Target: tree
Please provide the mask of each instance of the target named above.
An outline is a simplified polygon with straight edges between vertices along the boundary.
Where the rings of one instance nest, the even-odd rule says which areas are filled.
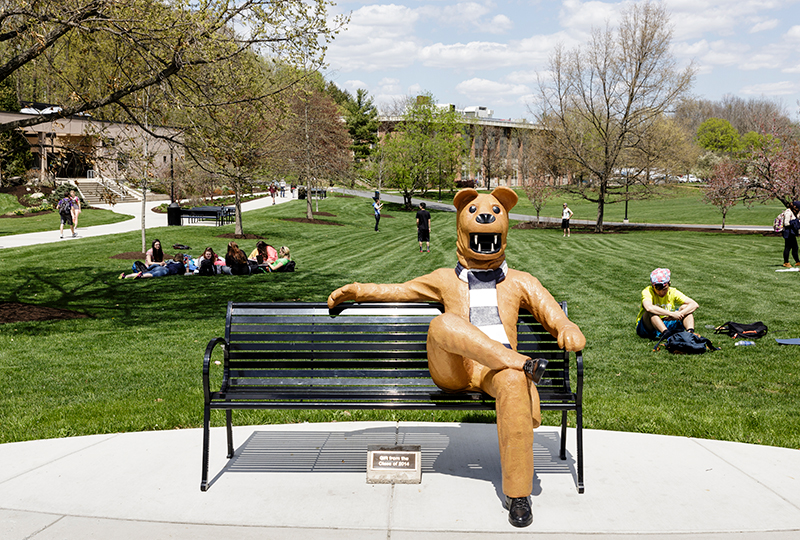
[[[536,116],[540,125],[551,133],[552,154],[569,163],[570,168],[586,176],[585,181],[570,188],[588,201],[597,203],[596,232],[603,232],[604,205],[625,199],[619,196],[628,186],[615,181],[620,169],[627,165],[623,159],[629,152],[653,151],[652,145],[641,143],[651,139],[664,113],[688,91],[693,80],[694,66],[679,70],[670,52],[671,30],[668,16],[663,4],[648,1],[631,5],[623,14],[619,29],[615,32],[607,27],[604,31],[594,30],[588,47],[567,52],[561,45],[556,48],[549,62],[551,81],[540,80],[541,101]]]
[[[497,126],[472,124],[473,133],[477,133],[473,136],[475,146],[476,160],[486,181],[486,189],[491,190],[491,179],[504,177],[508,174],[509,170],[507,166],[507,148],[503,131],[505,129]]]
[[[327,22],[328,0],[206,0],[199,4],[191,1],[157,2],[150,0],[51,0],[5,0],[0,15],[0,82],[14,77],[22,100],[41,101],[57,106],[54,111],[0,124],[0,132],[89,112],[104,120],[120,114],[140,125],[143,121],[132,106],[147,89],[157,87],[170,93],[172,113],[181,106],[176,100],[193,102],[199,96],[193,89],[213,82],[203,79],[205,66],[226,62],[253,51],[292,63],[309,55],[321,62],[327,43],[345,19],[337,17]],[[160,119],[167,123],[171,116],[164,110]],[[258,100],[262,96],[251,96],[246,99]]]
[[[713,174],[711,175],[705,188],[704,201],[717,207],[722,214],[722,229],[725,230],[725,221],[728,210],[742,200],[746,187],[742,177],[741,167],[736,163],[730,160],[724,160],[715,166]]]
[[[394,132],[386,135],[383,142],[385,166],[389,185],[402,191],[406,208],[412,208],[412,196],[419,192],[426,193],[430,186],[454,180],[458,166],[453,166],[462,154],[464,141],[461,135],[461,126],[453,110],[436,107],[432,96],[428,94],[417,98],[416,102],[409,104]]]
[[[740,149],[740,133],[731,125],[729,121],[718,118],[710,118],[702,123],[697,130],[696,139],[698,145],[703,149],[716,152],[730,154]]]
[[[786,124],[792,123],[786,112],[784,105],[777,101],[770,100],[762,97],[746,99],[731,95],[725,95],[718,101],[690,98],[683,99],[675,109],[674,118],[691,133],[696,133],[700,125],[705,121],[711,118],[716,118],[728,121],[735,130],[741,135],[751,131],[758,131],[766,119],[779,118],[781,123]]]
[[[211,175],[213,179],[222,180],[233,188],[235,203],[235,235],[244,235],[240,197],[255,183],[265,179],[270,169],[268,159],[271,145],[277,138],[277,113],[280,109],[269,100],[251,101],[248,96],[269,94],[270,66],[261,59],[252,55],[235,62],[208,67],[208,77],[221,84],[210,85],[202,91],[213,105],[202,106],[187,131],[187,148],[189,155],[197,166]]]
[[[21,132],[17,131],[10,132],[0,132],[0,188],[11,178],[17,177],[22,179],[27,171],[33,163],[33,157],[30,151],[30,145]],[[16,112],[20,110],[19,104],[14,91],[8,81],[1,81],[0,86],[0,110]]]
[[[371,98],[366,90],[358,88],[355,98],[344,105],[347,128],[353,143],[351,147],[354,157],[354,161],[357,165],[366,161],[369,157],[378,140],[377,132],[379,127],[378,112]]]
[[[557,164],[549,162],[546,150],[542,147],[541,140],[544,134],[527,129],[517,129],[517,138],[519,146],[517,161],[517,170],[527,197],[536,211],[536,218],[537,226],[540,222],[540,213],[546,202],[555,192],[555,178],[561,175]]]
[[[278,139],[272,146],[270,158],[276,171],[297,176],[306,186],[307,200],[306,217],[313,220],[312,197],[312,188],[332,179],[346,177],[352,162],[350,151],[351,140],[345,126],[341,121],[338,107],[328,95],[311,80],[305,85],[299,88],[290,99],[290,113],[284,122]]]
[[[755,143],[747,149],[743,156],[747,179],[745,199],[764,202],[773,199],[779,199],[787,208],[793,200],[800,200],[800,135],[797,127],[785,124],[780,118],[775,118],[761,128],[759,138],[750,138]]]

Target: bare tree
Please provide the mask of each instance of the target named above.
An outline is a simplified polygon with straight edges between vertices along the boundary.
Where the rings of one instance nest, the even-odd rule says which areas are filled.
[[[632,151],[641,152],[653,146],[642,142],[650,140],[664,112],[670,109],[690,88],[694,73],[693,65],[680,70],[670,52],[672,32],[668,15],[662,3],[647,2],[631,5],[623,14],[619,29],[594,30],[588,46],[569,51],[558,45],[550,59],[550,82],[540,78],[541,101],[536,116],[539,123],[551,133],[551,153],[559,159],[571,163],[570,168],[586,174],[585,180],[570,189],[589,201],[597,203],[596,232],[603,232],[604,205],[624,200],[625,183],[616,182],[620,169],[627,166],[623,158]]]
[[[270,150],[270,158],[274,164],[274,170],[297,176],[306,186],[306,194],[307,202],[306,215],[308,219],[313,219],[312,199],[312,187],[319,187],[325,182],[337,178],[343,178],[348,174],[352,161],[350,146],[352,142],[346,124],[341,121],[341,115],[335,103],[313,80],[309,80],[305,86],[299,88],[289,100],[290,112],[277,139]]]

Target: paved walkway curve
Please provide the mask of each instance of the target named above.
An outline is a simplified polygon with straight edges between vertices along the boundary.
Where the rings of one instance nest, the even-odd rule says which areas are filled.
[[[72,238],[69,234],[69,230],[65,227],[65,236],[62,240],[57,230],[5,236],[0,236],[0,249],[51,243],[72,241],[83,238],[107,235],[141,230],[142,206],[141,202],[114,204],[97,204],[92,207],[110,210],[118,214],[130,215],[131,219],[115,223],[88,227],[78,227],[77,232],[77,238]],[[145,222],[145,229],[167,226],[167,214],[153,212],[152,208],[168,201],[148,199],[146,203]],[[242,203],[242,210],[247,211],[272,206],[272,199],[269,195],[261,198]],[[279,204],[294,200],[291,196],[283,197],[277,196],[275,202]]]

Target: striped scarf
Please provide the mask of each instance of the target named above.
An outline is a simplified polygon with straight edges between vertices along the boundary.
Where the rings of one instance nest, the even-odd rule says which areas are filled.
[[[511,349],[510,343],[499,315],[496,285],[505,279],[508,269],[505,260],[499,268],[491,270],[472,270],[464,268],[459,262],[456,267],[455,271],[459,279],[467,283],[469,287],[470,299],[470,322],[492,339]]]

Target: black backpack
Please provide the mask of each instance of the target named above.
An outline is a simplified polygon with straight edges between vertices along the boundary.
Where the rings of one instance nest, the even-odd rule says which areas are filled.
[[[715,329],[714,334],[726,334],[733,338],[737,338],[758,339],[764,336],[768,331],[768,327],[761,321],[749,324],[737,323],[732,321],[728,321]]]
[[[679,331],[674,333],[665,333],[654,348],[653,351],[659,351],[662,341],[666,340],[666,349],[673,354],[701,354],[707,351],[719,350],[715,347],[709,339],[687,331]]]

